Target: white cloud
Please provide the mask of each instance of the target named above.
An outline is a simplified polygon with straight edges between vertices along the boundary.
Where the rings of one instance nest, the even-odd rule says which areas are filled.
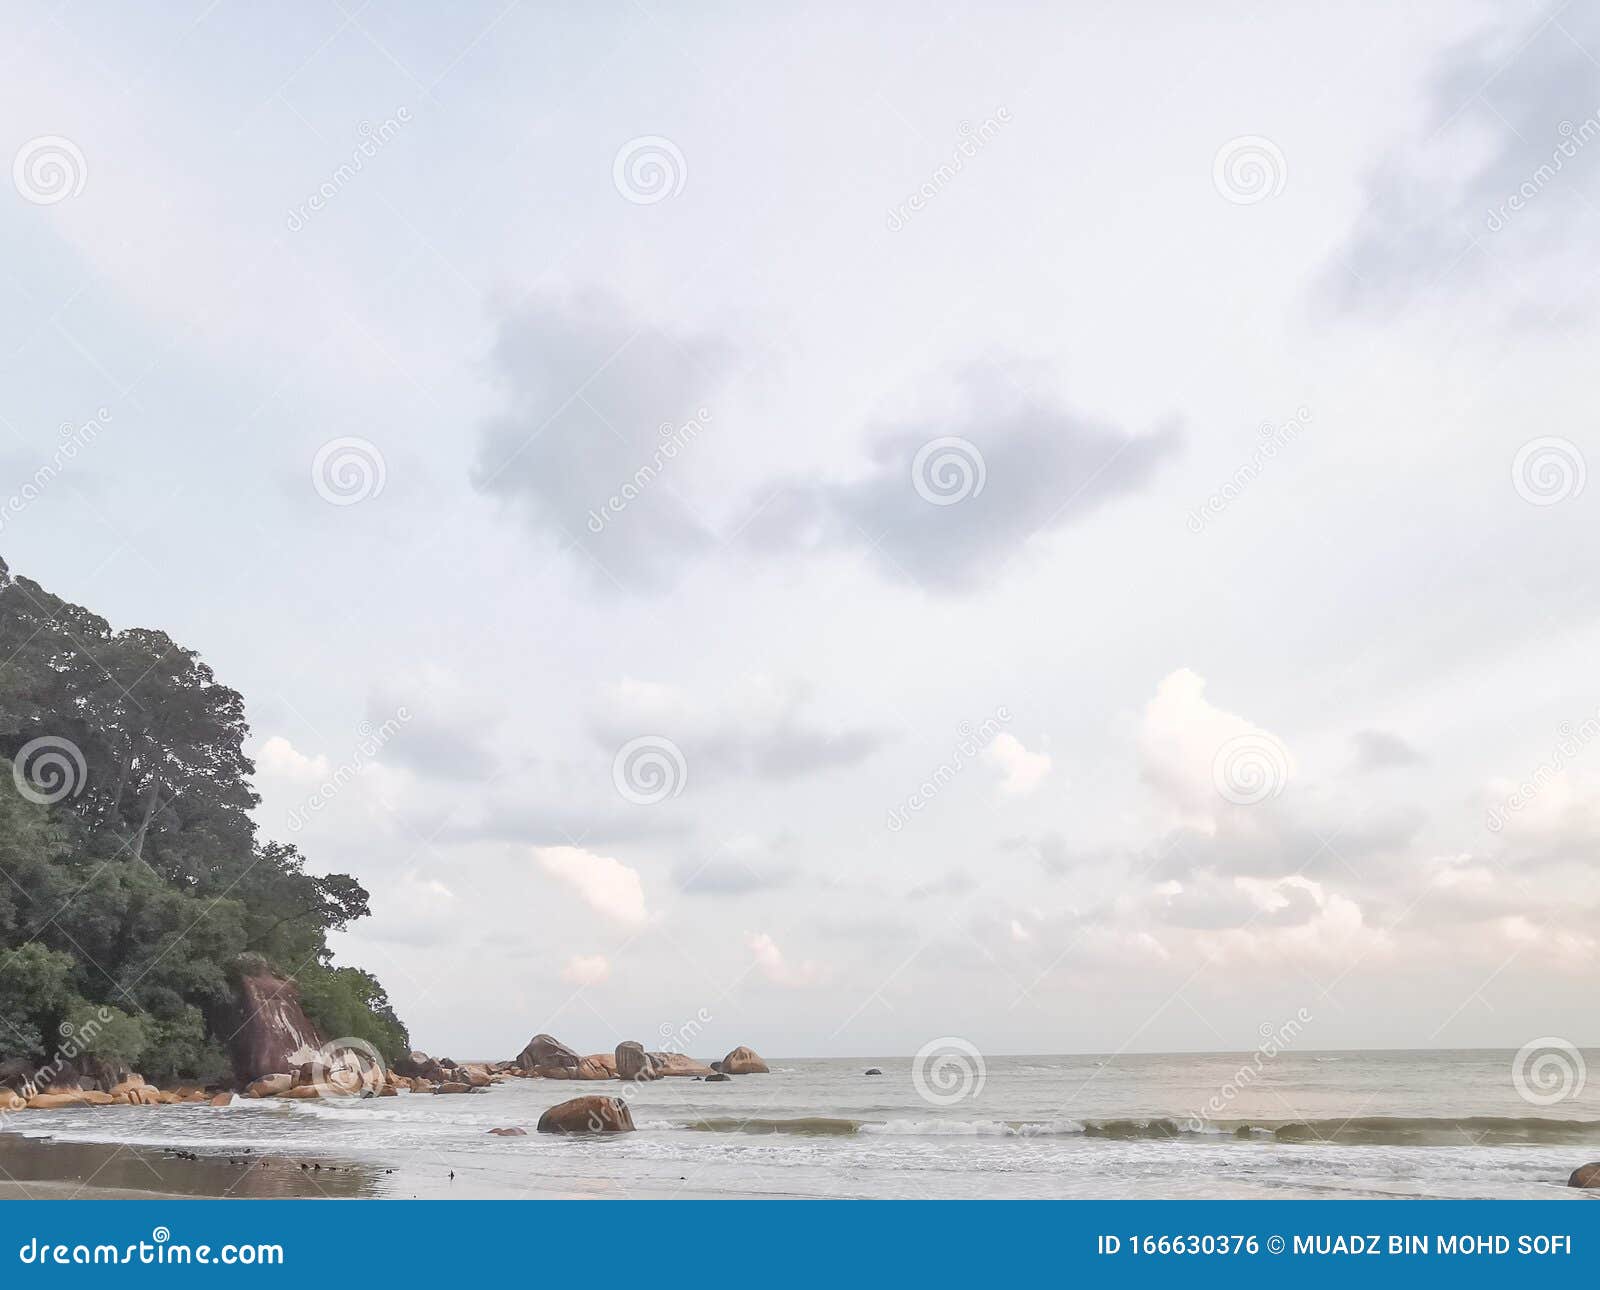
[[[576,986],[597,986],[609,980],[611,970],[609,960],[603,955],[577,955],[570,958],[561,971],[561,980]]]
[[[1029,795],[1051,771],[1052,759],[1047,753],[1032,753],[1010,732],[1001,732],[981,754],[988,764],[998,769],[1002,777],[999,789],[1002,795],[1010,797]]]
[[[535,857],[546,873],[572,888],[591,909],[612,920],[629,927],[642,927],[649,919],[642,883],[637,871],[612,858],[571,846],[533,848]]]
[[[1242,717],[1214,706],[1205,698],[1205,680],[1187,667],[1170,673],[1159,684],[1155,695],[1146,705],[1138,741],[1142,778],[1177,811],[1180,822],[1214,834],[1219,818],[1241,803],[1258,804],[1280,793],[1294,773],[1294,762],[1280,739]]]
[[[819,966],[810,960],[797,964],[790,964],[777,944],[769,934],[746,932],[745,943],[766,979],[775,984],[787,987],[802,987],[817,983],[823,975]]]

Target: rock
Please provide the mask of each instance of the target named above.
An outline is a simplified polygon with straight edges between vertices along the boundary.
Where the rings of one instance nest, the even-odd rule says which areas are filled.
[[[391,1085],[386,1085],[377,1091],[376,1095],[380,1097],[393,1097],[398,1096],[398,1089]]]
[[[162,1100],[162,1094],[160,1090],[150,1086],[143,1086],[130,1089],[125,1094],[113,1095],[126,1097],[128,1105],[160,1105]]]
[[[603,1096],[582,1096],[561,1103],[545,1111],[537,1123],[537,1131],[543,1133],[579,1134],[632,1132],[635,1127],[627,1103],[620,1098]]]
[[[27,1109],[63,1109],[88,1105],[87,1095],[78,1089],[56,1093],[37,1093],[27,1099],[26,1104]]]
[[[738,1075],[760,1073],[770,1073],[767,1065],[753,1050],[745,1046],[739,1046],[730,1052],[716,1067],[719,1072],[731,1075]]]
[[[233,1098],[233,1094],[229,1092],[220,1092],[210,1098],[209,1104],[214,1107],[225,1107],[231,1104]]]
[[[113,1095],[129,1093],[132,1089],[147,1086],[143,1076],[138,1074],[130,1074],[127,1078],[113,1085],[108,1091]]]
[[[252,1081],[274,1073],[292,1071],[304,1063],[315,1061],[324,1041],[304,1013],[295,981],[263,972],[245,975],[240,981],[235,1031],[229,1043],[235,1075],[242,1081]]]
[[[0,1088],[0,1114],[24,1109],[28,1100],[15,1091],[8,1088]]]
[[[1592,1162],[1583,1165],[1576,1169],[1569,1178],[1568,1187],[1588,1189],[1600,1189],[1600,1162]]]
[[[201,1090],[194,1090],[194,1091],[180,1095],[179,1100],[185,1103],[209,1103],[211,1099],[207,1093]]]
[[[719,1071],[716,1071],[703,1077],[705,1082],[731,1082],[732,1077]]]
[[[658,1077],[650,1056],[638,1041],[629,1040],[619,1044],[615,1050],[614,1063],[618,1077],[625,1080],[638,1081],[652,1080]]]
[[[490,1135],[506,1137],[527,1136],[527,1132],[524,1128],[518,1127],[506,1127],[504,1128],[494,1128],[488,1131]]]
[[[277,1073],[262,1076],[253,1080],[244,1090],[244,1096],[250,1098],[260,1098],[278,1096],[290,1090],[294,1085],[294,1076],[284,1073]]]
[[[408,1077],[427,1077],[430,1068],[438,1064],[427,1054],[419,1050],[414,1050],[394,1060],[394,1072],[398,1075]]]
[[[492,1082],[488,1074],[480,1069],[465,1068],[460,1073],[465,1083],[474,1088],[488,1088]]]
[[[583,1057],[577,1069],[576,1078],[589,1080],[600,1079],[612,1079],[618,1077],[618,1069],[615,1057],[611,1054],[602,1053]]]
[[[714,1073],[712,1068],[680,1053],[672,1052],[650,1052],[648,1056],[656,1070],[658,1077],[702,1077]]]
[[[581,1060],[575,1052],[547,1034],[540,1034],[533,1037],[518,1056],[517,1063],[522,1070],[548,1078],[572,1078]]]
[[[881,1076],[883,1073],[880,1068],[872,1067],[865,1070],[864,1074],[868,1076]]]
[[[314,1084],[302,1084],[289,1088],[277,1096],[286,1099],[317,1099],[325,1095],[340,1096],[339,1092],[324,1085]]]
[[[454,1082],[446,1081],[433,1088],[434,1094],[460,1094],[469,1093],[473,1090],[469,1084],[461,1082]]]

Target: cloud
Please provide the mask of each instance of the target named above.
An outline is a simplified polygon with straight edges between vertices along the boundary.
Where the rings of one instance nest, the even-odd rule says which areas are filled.
[[[733,683],[716,710],[683,692],[664,685],[627,679],[609,690],[594,721],[595,738],[611,753],[640,734],[658,734],[670,739],[683,755],[691,780],[706,774],[743,776],[782,782],[861,763],[886,742],[884,733],[867,727],[823,726],[804,715],[811,696],[808,687],[755,676]]]
[[[707,862],[685,861],[673,870],[673,879],[681,892],[694,895],[739,895],[782,888],[793,882],[795,874],[792,868],[755,867],[737,859],[715,859]]]
[[[911,580],[942,591],[974,590],[996,579],[1010,561],[1035,535],[1065,528],[1116,497],[1140,488],[1179,445],[1179,435],[1171,428],[1140,437],[1061,408],[1049,396],[1021,387],[1027,376],[1007,380],[975,372],[966,377],[955,410],[911,425],[879,432],[870,445],[868,467],[859,478],[844,482],[777,481],[767,504],[746,527],[743,534],[756,547],[781,550],[837,547],[864,552],[891,580]]]
[[[1600,18],[1580,5],[1550,7],[1527,25],[1489,33],[1451,50],[1432,71],[1423,130],[1381,161],[1368,181],[1361,215],[1328,272],[1328,292],[1345,309],[1386,307],[1422,292],[1450,293],[1481,279],[1507,276],[1494,261],[1512,261],[1525,288],[1550,288],[1542,308],[1581,304],[1580,279],[1561,273],[1559,265],[1592,260],[1597,241],[1593,216],[1600,162],[1600,79],[1594,56],[1600,49]]]
[[[754,957],[756,965],[768,982],[785,987],[796,988],[816,984],[822,977],[822,970],[811,960],[792,966],[769,934],[746,932],[745,944]]]
[[[1212,705],[1205,697],[1206,681],[1186,667],[1164,677],[1144,711],[1138,742],[1143,780],[1174,808],[1185,825],[1214,833],[1220,819],[1242,806],[1258,806],[1281,794],[1294,773],[1294,762],[1284,744],[1274,735],[1239,716]]]
[[[1356,771],[1363,772],[1390,769],[1420,764],[1424,760],[1421,753],[1400,737],[1389,732],[1368,729],[1358,732],[1351,738],[1355,746]]]
[[[569,984],[580,987],[597,986],[604,983],[609,979],[611,970],[608,959],[602,954],[594,955],[577,955],[570,958],[562,968],[561,979]]]
[[[614,859],[572,846],[534,848],[535,857],[546,873],[574,890],[589,907],[609,919],[628,927],[642,927],[649,919],[641,880],[637,871]]]
[[[670,586],[688,563],[718,542],[687,500],[694,453],[707,451],[714,406],[731,362],[728,346],[718,339],[679,335],[632,319],[617,301],[592,293],[567,300],[539,299],[502,322],[493,354],[508,408],[483,428],[472,482],[480,491],[505,501],[552,550],[574,550],[586,571],[601,585],[633,591]]]
[[[1029,795],[1051,771],[1052,761],[1048,754],[1029,752],[1017,738],[1008,732],[1001,732],[981,754],[985,762],[999,770],[1002,777],[999,790],[1003,796],[1013,797]]]

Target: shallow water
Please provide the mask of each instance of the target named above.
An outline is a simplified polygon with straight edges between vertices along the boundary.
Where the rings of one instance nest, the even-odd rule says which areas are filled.
[[[918,1072],[909,1058],[774,1061],[772,1073],[715,1084],[675,1078],[639,1086],[516,1079],[479,1094],[312,1102],[240,1101],[221,1109],[199,1106],[104,1108],[15,1115],[7,1130],[61,1142],[116,1144],[114,1174],[131,1162],[128,1185],[210,1194],[455,1195],[676,1195],[850,1197],[1328,1196],[1577,1197],[1564,1184],[1574,1166],[1600,1157],[1600,1091],[1567,1079],[1567,1096],[1545,1106],[1523,1098],[1513,1077],[1511,1051],[1318,1054],[1000,1057]],[[639,1132],[611,1139],[566,1139],[533,1133],[539,1112],[569,1096],[626,1093]],[[490,1127],[528,1128],[528,1137],[490,1137]],[[174,1161],[162,1148],[195,1152],[200,1163]],[[330,1172],[298,1169],[312,1160],[338,1166]]]

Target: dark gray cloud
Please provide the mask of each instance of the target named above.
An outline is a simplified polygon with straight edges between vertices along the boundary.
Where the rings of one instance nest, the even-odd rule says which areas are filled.
[[[1139,488],[1181,442],[1173,427],[1140,437],[1065,410],[1047,398],[991,373],[969,373],[964,385],[964,406],[937,420],[881,431],[872,442],[867,473],[849,482],[778,481],[742,535],[756,547],[781,550],[834,547],[864,551],[888,577],[948,591],[973,590],[998,578],[1011,558],[1036,534],[1062,529],[1118,495]]]
[[[1382,770],[1417,765],[1424,761],[1422,754],[1399,736],[1385,731],[1370,729],[1358,732],[1351,738],[1355,748],[1355,769],[1359,772]]]
[[[1367,181],[1366,203],[1348,240],[1328,270],[1327,287],[1334,301],[1347,308],[1381,308],[1399,304],[1422,290],[1452,291],[1485,277],[1507,277],[1495,260],[1526,269],[1568,256],[1587,264],[1597,243],[1596,207],[1600,186],[1600,13],[1571,4],[1549,7],[1526,26],[1493,32],[1449,52],[1428,84],[1426,121],[1418,137],[1381,161]],[[1573,306],[1576,296],[1542,303],[1553,312]]]
[[[505,500],[552,550],[569,550],[599,583],[629,591],[670,585],[686,560],[694,559],[717,541],[686,499],[695,453],[710,452],[717,396],[730,365],[730,350],[721,340],[678,335],[634,321],[616,302],[597,294],[564,301],[538,300],[502,322],[493,357],[508,409],[489,422],[482,433],[472,481],[481,492]]]

